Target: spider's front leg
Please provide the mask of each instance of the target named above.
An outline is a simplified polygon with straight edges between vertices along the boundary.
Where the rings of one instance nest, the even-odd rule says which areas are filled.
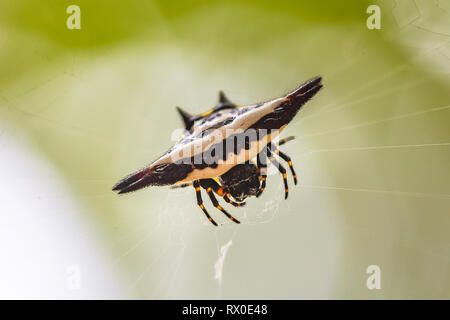
[[[272,152],[268,146],[267,148],[267,156],[269,157],[269,161],[277,168],[282,175],[285,189],[285,199],[287,199],[289,191],[287,179],[287,176],[285,168],[276,160]]]
[[[208,219],[213,225],[217,226],[217,224],[208,213],[203,203],[203,201],[201,195],[201,191],[200,184],[199,180],[197,180],[193,182],[193,187],[195,188],[197,200],[197,203],[204,213]]]
[[[269,143],[266,149],[269,160],[279,171],[282,175],[285,188],[285,199],[287,199],[289,190],[288,187],[286,169],[275,159],[274,154],[276,154],[281,158],[287,162],[290,168],[292,175],[293,175],[294,183],[297,184],[297,179],[295,171],[292,164],[291,158],[287,155],[281,152],[275,144],[271,143]]]
[[[264,150],[258,154],[257,157],[257,165],[259,172],[259,179],[261,182],[261,184],[258,191],[257,192],[256,197],[260,196],[264,190],[266,186],[267,174],[267,160],[265,151]]]
[[[211,187],[214,192],[221,197],[228,203],[236,207],[241,207],[245,206],[246,202],[239,202],[239,203],[232,200],[231,201],[231,196],[228,190],[213,179],[202,179],[201,181],[205,186],[205,188],[210,187]]]
[[[278,144],[271,143],[268,148],[270,148],[271,151],[276,154],[282,159],[288,163],[290,170],[294,180],[294,183],[296,186],[297,182],[297,176],[294,169],[291,158],[286,154],[280,151],[278,147],[279,146],[285,143],[294,139],[294,137],[288,137],[288,138],[280,140]]]
[[[225,199],[225,195],[229,200],[228,195],[224,194],[224,190],[215,180],[211,179],[202,179],[201,181],[200,179],[200,184],[206,191],[209,197],[215,208],[219,210],[224,214],[232,221],[239,224],[241,222],[235,218],[231,215],[224,209],[220,206],[215,196],[214,195],[213,191],[217,193],[219,195],[223,194],[224,199]]]
[[[295,139],[295,137],[293,136],[288,136],[288,137],[281,139],[276,143],[276,147],[278,147],[285,144],[286,143],[291,141]]]

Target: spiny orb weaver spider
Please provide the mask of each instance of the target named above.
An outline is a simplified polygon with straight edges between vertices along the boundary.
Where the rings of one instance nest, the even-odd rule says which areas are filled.
[[[294,138],[290,136],[275,143],[273,141],[295,116],[302,106],[322,88],[321,77],[316,77],[285,96],[264,103],[247,106],[239,106],[229,101],[221,90],[219,94],[219,103],[213,108],[199,115],[191,115],[177,107],[185,126],[185,131],[180,141],[159,158],[146,167],[126,177],[114,186],[113,190],[121,194],[131,192],[149,186],[157,186],[170,185],[174,188],[193,186],[196,192],[197,202],[212,225],[217,225],[205,208],[201,194],[201,188],[205,189],[213,205],[231,220],[240,223],[221,206],[214,194],[219,195],[228,203],[236,207],[245,205],[244,199],[251,196],[259,197],[266,187],[267,171],[267,159],[277,167],[283,178],[285,190],[285,200],[288,196],[288,185],[286,169],[276,160],[275,155],[288,163],[295,184],[297,184],[297,179],[290,157],[279,150],[280,146]]]

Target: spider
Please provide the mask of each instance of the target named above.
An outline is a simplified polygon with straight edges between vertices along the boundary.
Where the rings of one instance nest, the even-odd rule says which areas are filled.
[[[204,206],[200,189],[205,189],[213,205],[232,221],[240,223],[219,204],[215,194],[221,197],[228,203],[236,207],[244,206],[246,197],[260,197],[266,186],[268,161],[278,169],[283,178],[286,200],[289,192],[286,169],[279,163],[274,155],[287,162],[296,185],[297,177],[290,157],[278,148],[295,137],[288,137],[275,143],[274,140],[295,116],[302,106],[322,88],[321,77],[316,77],[285,96],[264,103],[247,106],[239,106],[231,102],[221,90],[219,94],[219,103],[213,108],[199,115],[192,115],[176,107],[184,123],[185,131],[180,141],[159,158],[148,166],[126,177],[114,186],[113,190],[121,194],[131,192],[149,186],[171,185],[173,189],[193,186],[196,193],[197,203],[207,218],[213,225],[218,226]]]

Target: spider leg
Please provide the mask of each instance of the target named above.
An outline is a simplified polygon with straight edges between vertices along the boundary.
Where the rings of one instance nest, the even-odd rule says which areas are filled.
[[[231,215],[224,209],[220,206],[212,190],[212,187],[207,187],[206,190],[207,193],[210,198],[210,199],[214,206],[216,208],[222,212],[224,214],[232,221],[239,224],[240,222],[240,221],[236,219]]]
[[[278,147],[286,143],[295,139],[295,137],[293,136],[289,136],[285,138],[278,141],[278,143],[272,143],[271,146],[272,150],[279,156],[288,163],[289,166],[294,179],[294,183],[297,184],[297,176],[293,167],[293,165],[290,157],[286,154],[280,151]]]
[[[197,203],[204,213],[208,219],[213,225],[217,226],[217,224],[208,213],[203,203],[201,195],[200,183],[199,180],[197,180],[193,182],[194,189],[195,188],[197,200]]]
[[[267,174],[267,169],[266,158],[263,153],[264,152],[262,152],[257,155],[257,165],[259,172],[259,178],[262,182],[258,191],[257,192],[256,197],[260,196],[264,190],[266,186]]]
[[[288,195],[288,190],[289,192],[288,186],[286,170],[275,158],[272,152],[268,146],[267,150],[267,154],[269,158],[269,160],[273,165],[277,167],[279,171],[282,175],[284,183],[285,189],[285,199],[287,199]]]
[[[280,139],[276,145],[276,146],[280,146],[286,143],[295,139],[295,137],[293,136],[289,136],[283,139]]]
[[[294,180],[294,183],[296,186],[297,182],[297,176],[293,167],[293,165],[290,157],[286,154],[282,152],[277,148],[278,149],[273,150],[272,148],[272,151],[285,161],[288,163],[288,164]]]
[[[214,192],[221,197],[228,203],[236,207],[240,207],[245,206],[246,202],[241,202],[239,203],[234,201],[230,199],[231,195],[230,194],[226,192],[225,188],[223,187],[213,179],[202,179],[201,181],[201,185],[205,188],[211,187]]]
[[[230,204],[234,206],[235,207],[242,207],[246,205],[246,202],[241,202],[239,203],[234,201],[230,199],[231,195],[229,194],[225,194],[222,196],[225,201]]]
[[[170,187],[170,189],[186,188],[187,187],[192,186],[192,183],[191,182],[187,183],[177,184]]]

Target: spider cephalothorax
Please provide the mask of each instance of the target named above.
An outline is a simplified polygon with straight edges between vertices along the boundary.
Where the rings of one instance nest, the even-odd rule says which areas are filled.
[[[312,98],[322,87],[321,78],[317,77],[305,83],[292,92],[282,97],[264,103],[247,106],[239,106],[229,101],[221,91],[218,104],[213,108],[199,115],[191,115],[177,107],[185,126],[185,132],[181,140],[162,156],[148,166],[126,177],[112,188],[120,194],[131,192],[149,186],[171,185],[175,188],[193,186],[196,192],[197,202],[210,222],[217,225],[205,208],[201,194],[201,188],[205,189],[214,206],[234,222],[240,223],[220,206],[214,194],[222,197],[226,202],[237,207],[244,206],[243,200],[251,196],[259,197],[265,188],[267,176],[267,160],[276,167],[282,175],[285,189],[285,198],[288,198],[288,185],[286,169],[277,161],[276,156],[288,163],[295,185],[298,181],[290,157],[279,150],[279,147],[294,137],[283,138],[275,144],[274,140],[308,100]]]
[[[225,186],[233,198],[240,202],[244,201],[247,197],[252,196],[256,196],[260,187],[260,174],[259,170],[255,164],[249,163],[245,163],[243,164],[239,164],[235,166],[220,177],[219,179],[223,186]]]

